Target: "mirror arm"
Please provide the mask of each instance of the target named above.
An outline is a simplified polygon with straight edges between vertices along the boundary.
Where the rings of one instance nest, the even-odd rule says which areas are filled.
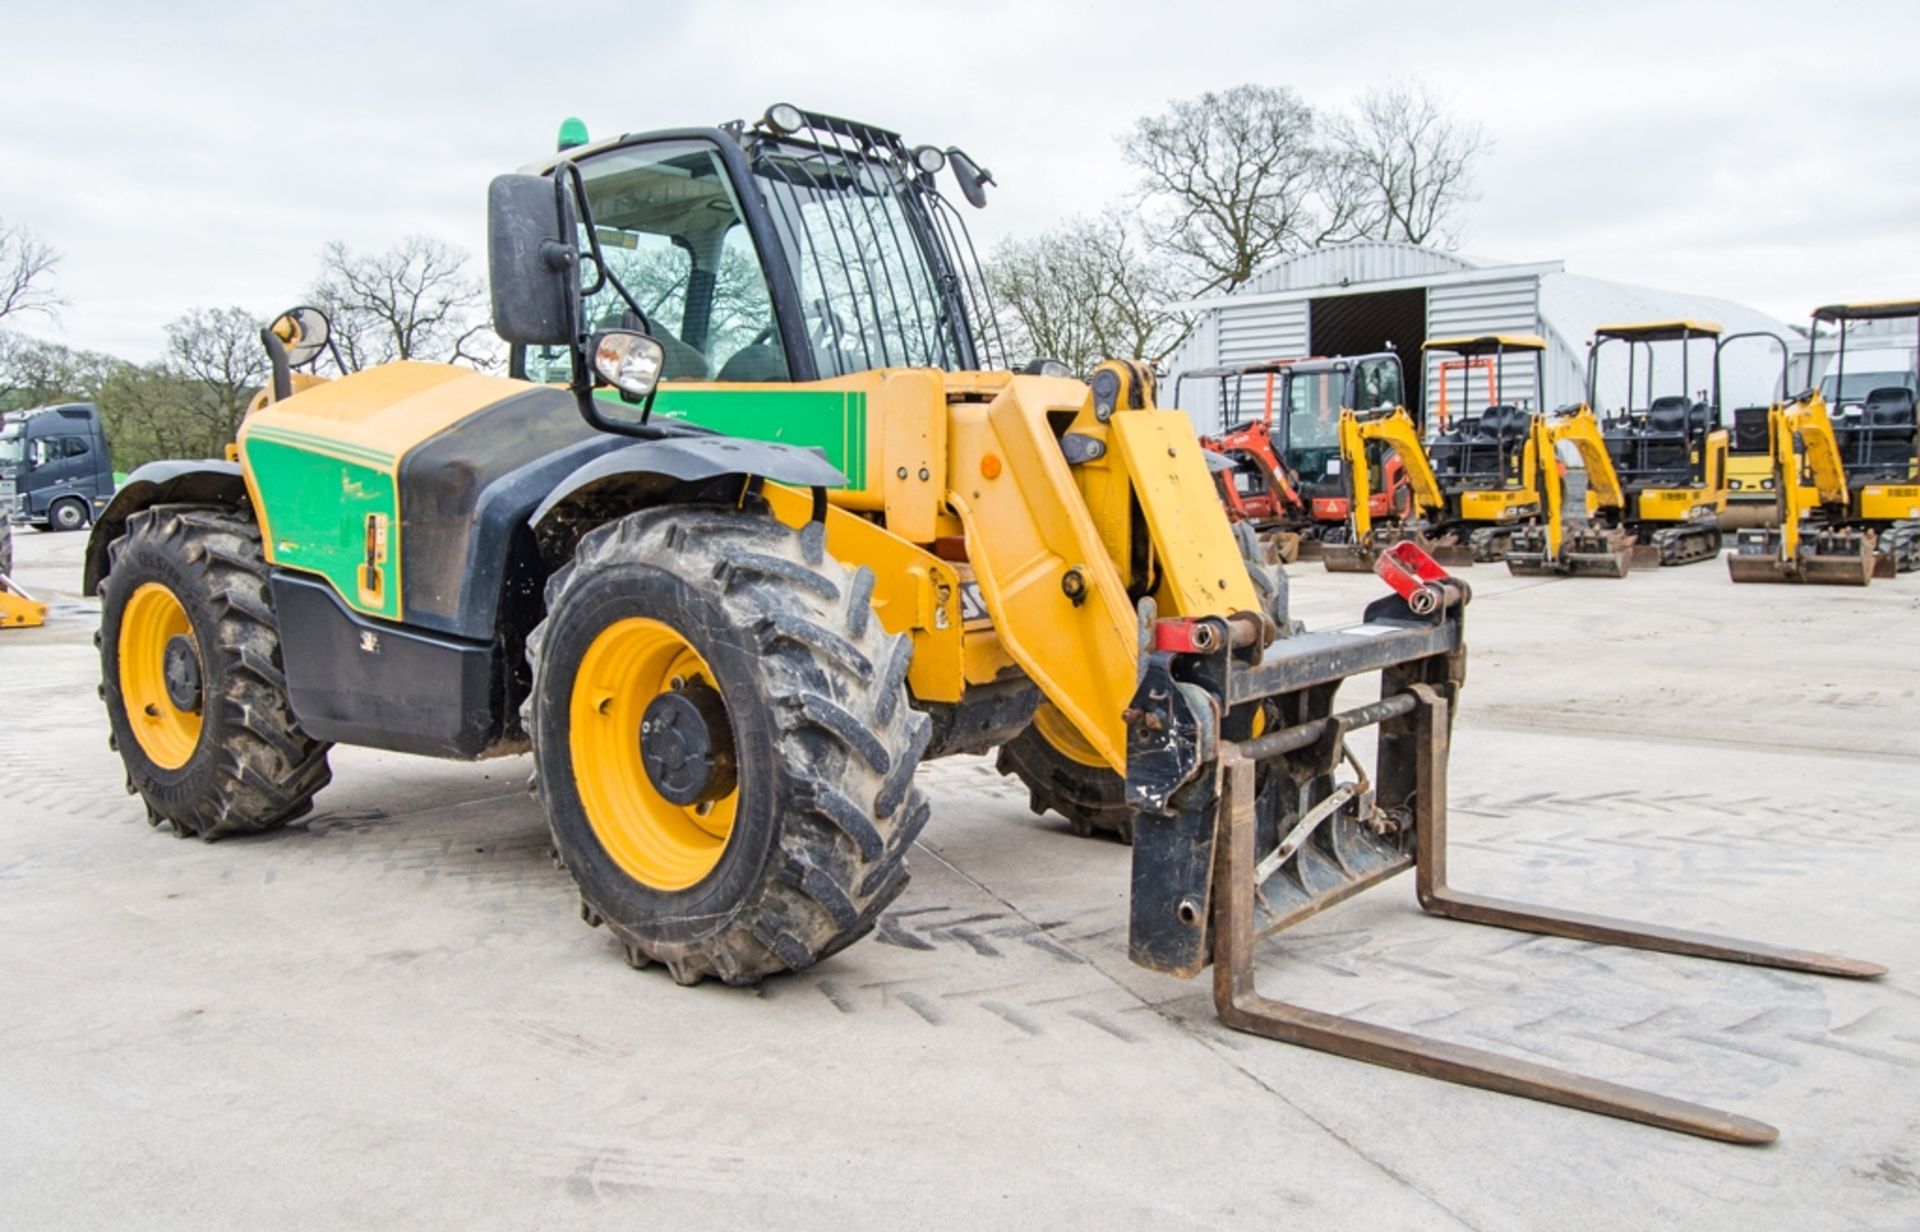
[[[274,402],[283,401],[292,396],[290,356],[284,343],[270,328],[262,328],[260,337],[269,356],[272,373],[271,378]]]

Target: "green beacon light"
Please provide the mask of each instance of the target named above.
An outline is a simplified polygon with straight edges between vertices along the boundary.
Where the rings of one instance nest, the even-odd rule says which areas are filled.
[[[588,130],[584,122],[577,117],[568,117],[561,122],[558,135],[557,149],[562,152],[589,144]]]

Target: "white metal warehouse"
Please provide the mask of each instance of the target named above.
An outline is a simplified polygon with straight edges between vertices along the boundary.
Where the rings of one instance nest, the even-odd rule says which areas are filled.
[[[1166,366],[1170,383],[1162,398],[1172,401],[1171,378],[1182,371],[1297,356],[1354,354],[1391,348],[1401,355],[1416,416],[1438,397],[1438,364],[1427,364],[1422,382],[1421,343],[1429,338],[1498,332],[1536,332],[1547,340],[1544,395],[1550,408],[1584,400],[1587,346],[1597,326],[1674,319],[1710,320],[1731,332],[1764,330],[1803,347],[1802,333],[1765,313],[1725,299],[1631,285],[1569,273],[1559,261],[1517,264],[1488,261],[1402,242],[1361,242],[1322,249],[1281,260],[1232,293],[1184,304],[1200,316],[1195,331]],[[1771,342],[1761,339],[1736,342],[1724,351],[1724,406],[1762,403],[1778,392],[1780,355]],[[1711,345],[1697,342],[1690,346],[1684,391],[1675,349],[1659,359],[1658,392],[1697,392],[1711,385]],[[1531,358],[1511,355],[1502,365],[1501,401],[1531,407],[1535,389]],[[1178,400],[1204,431],[1220,424],[1214,382],[1184,381]],[[1601,365],[1601,404],[1617,405],[1626,388],[1624,347]],[[1475,399],[1484,396],[1476,378]]]

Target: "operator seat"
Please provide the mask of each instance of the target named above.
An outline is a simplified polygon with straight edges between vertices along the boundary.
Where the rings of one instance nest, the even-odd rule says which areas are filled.
[[[1871,467],[1890,469],[1903,466],[1913,460],[1916,431],[1916,405],[1913,393],[1904,387],[1878,387],[1870,392],[1863,406],[1863,429],[1857,430],[1862,438],[1861,460]]]
[[[1653,475],[1685,475],[1689,468],[1690,447],[1696,420],[1696,405],[1684,395],[1669,395],[1654,399],[1648,409],[1645,428],[1640,435],[1641,448],[1634,469]]]
[[[783,348],[774,344],[756,344],[744,348],[730,357],[722,367],[716,379],[722,382],[785,382],[791,379]]]

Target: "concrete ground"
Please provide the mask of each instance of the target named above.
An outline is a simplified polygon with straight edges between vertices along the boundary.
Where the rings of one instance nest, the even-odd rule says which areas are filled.
[[[1126,848],[1072,838],[980,758],[925,767],[935,806],[907,889],[874,937],[812,971],[744,992],[629,971],[606,934],[581,925],[568,876],[553,869],[522,759],[463,766],[342,748],[314,815],[282,835],[205,846],[150,831],[106,745],[91,635],[98,613],[77,595],[80,536],[19,536],[20,581],[55,604],[47,627],[0,637],[0,1227],[457,1226],[1236,1226],[1523,1229],[1920,1227],[1920,722],[1920,576],[1853,590],[1732,586],[1718,564],[1603,580],[1521,581],[1477,567],[1471,677],[1453,754],[1454,881],[1469,888],[1854,954],[1892,964],[1888,978],[1862,984],[1544,939],[1423,917],[1398,878],[1266,945],[1263,992],[1718,1105],[1780,1126],[1776,1146],[1737,1148],[1361,1065],[1223,1030],[1205,988],[1135,970],[1125,959]],[[1296,613],[1316,625],[1352,619],[1379,583],[1295,566]]]

